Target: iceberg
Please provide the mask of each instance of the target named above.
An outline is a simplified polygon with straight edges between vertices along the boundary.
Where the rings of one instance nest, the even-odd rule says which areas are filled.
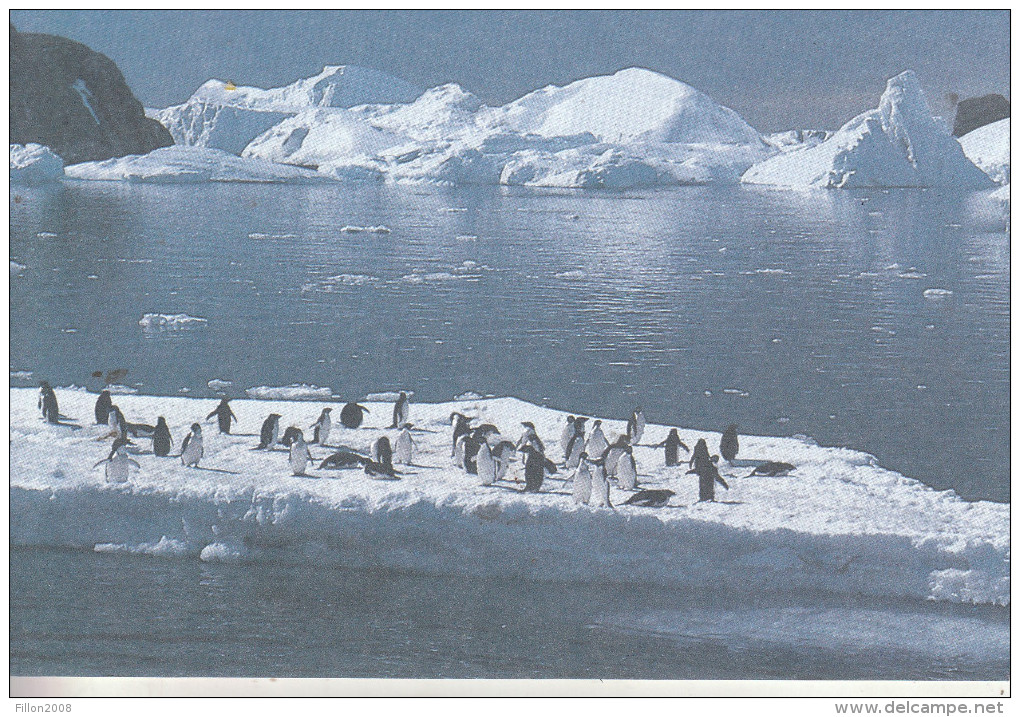
[[[991,180],[966,157],[961,147],[940,119],[933,118],[914,72],[908,70],[889,80],[877,109],[867,111],[849,121],[829,138],[817,145],[775,156],[751,167],[742,177],[743,183],[795,187],[848,188],[877,187],[936,187],[974,190],[992,187]]]
[[[10,184],[15,185],[39,185],[57,181],[64,177],[64,161],[48,147],[35,143],[29,143],[25,145],[17,144],[10,144]]]
[[[100,161],[79,163],[66,168],[65,173],[68,179],[103,181],[122,181],[156,183],[187,183],[217,181],[226,182],[260,182],[264,183],[332,181],[314,171],[257,159],[241,158],[217,149],[176,145],[155,150],[145,155],[132,155]]]
[[[202,469],[186,469],[176,460],[155,458],[140,445],[139,468],[126,483],[111,484],[91,465],[108,454],[109,445],[95,441],[103,427],[84,426],[80,431],[46,424],[38,417],[36,388],[10,388],[10,540],[15,546],[55,546],[200,560],[313,562],[359,568],[390,568],[433,574],[523,576],[540,579],[648,583],[691,589],[826,593],[1009,605],[1010,559],[1009,504],[970,502],[880,467],[871,455],[848,449],[820,447],[805,439],[741,435],[741,458],[787,461],[797,467],[789,477],[749,477],[750,466],[719,466],[730,488],[716,503],[697,503],[698,482],[681,467],[664,467],[662,452],[644,444],[634,448],[642,488],[667,488],[675,493],[667,508],[653,509],[623,505],[630,492],[611,487],[613,509],[575,505],[563,470],[549,478],[541,493],[522,493],[518,461],[498,486],[481,486],[450,459],[450,413],[457,411],[503,428],[515,440],[522,420],[532,421],[550,446],[550,459],[562,461],[558,440],[567,414],[511,398],[485,398],[466,393],[459,402],[410,404],[410,417],[417,429],[414,461],[396,481],[375,481],[358,470],[334,471],[312,468],[308,477],[292,477],[285,453],[254,451],[251,436],[207,433]],[[216,399],[123,395],[116,401],[129,421],[149,421],[164,415],[177,440],[212,408]],[[235,399],[231,405],[239,420],[238,433],[254,434],[271,411],[282,415],[282,426],[310,426],[328,402]],[[379,435],[396,436],[389,428],[392,403],[367,401],[366,426],[353,430],[334,425],[337,442],[364,451]],[[95,394],[56,388],[62,411],[72,417],[92,417]],[[681,437],[689,444],[701,438],[717,446],[720,434],[681,428]],[[646,444],[662,441],[669,427],[649,423]],[[603,419],[607,436],[625,432],[624,420]],[[333,449],[310,446],[317,461]]]
[[[998,184],[1005,185],[1010,184],[1010,119],[1006,118],[976,129],[959,138],[959,142],[967,158],[975,164]]]

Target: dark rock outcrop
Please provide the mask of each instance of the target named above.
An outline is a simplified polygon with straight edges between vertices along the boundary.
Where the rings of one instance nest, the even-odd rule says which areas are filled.
[[[962,100],[957,107],[953,131],[953,136],[960,137],[978,128],[1010,116],[1010,101],[998,94],[990,94],[984,96]]]
[[[42,34],[17,33],[12,24],[10,47],[10,143],[25,144],[33,142],[48,146],[68,164],[145,153],[174,143],[170,133],[156,121],[145,117],[142,105],[133,95],[116,65],[107,57],[81,44],[62,37]]]

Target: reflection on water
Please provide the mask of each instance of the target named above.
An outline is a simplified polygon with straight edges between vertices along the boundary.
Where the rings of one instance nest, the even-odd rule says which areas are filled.
[[[127,381],[150,393],[208,395],[210,378],[233,380],[235,388],[303,382],[331,387],[345,398],[397,387],[414,388],[418,400],[445,400],[466,390],[515,396],[576,412],[623,417],[639,403],[652,421],[718,429],[734,421],[747,433],[813,435],[821,444],[850,446],[877,454],[883,465],[969,497],[1008,500],[1009,245],[1007,235],[976,215],[973,198],[913,190],[857,192],[784,192],[734,187],[622,193],[465,188],[455,190],[355,185],[293,187],[238,185],[149,187],[118,183],[68,183],[59,189],[22,191],[12,205],[11,258],[28,267],[12,280],[11,366],[58,384],[85,383],[94,369],[129,368]],[[149,311],[208,318],[208,324],[176,331],[142,331],[137,321]],[[343,226],[386,226],[391,233],[341,232]],[[929,287],[953,291],[941,300],[923,297]]]

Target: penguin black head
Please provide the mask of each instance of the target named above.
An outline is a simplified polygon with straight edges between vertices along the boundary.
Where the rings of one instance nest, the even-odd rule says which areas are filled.
[[[49,390],[51,387],[49,383],[47,381],[43,380],[44,381],[40,381],[40,388],[43,390]]]
[[[323,413],[329,414],[330,412],[331,414],[332,409],[331,407],[327,407],[323,409]]]
[[[104,389],[103,391],[102,389],[100,396],[106,398],[111,398],[111,395],[109,390]]]
[[[400,400],[405,400],[407,399],[407,395],[405,391],[400,391],[399,396]]]
[[[676,428],[672,428],[669,433],[670,437],[679,437],[678,432]]]
[[[407,422],[401,425],[400,429],[405,429],[409,430],[415,425],[412,423]]]
[[[566,420],[568,421],[566,422],[571,424],[574,423],[575,419],[576,418],[572,415],[568,415]]]
[[[533,430],[536,430],[534,425],[532,422],[528,421],[523,421],[525,422],[521,422],[521,425],[525,427],[530,428]]]
[[[270,413],[269,418],[272,419],[277,420],[282,417],[281,414]]]
[[[584,425],[589,419],[585,417],[576,417],[574,421],[574,425],[579,425],[583,427]]]
[[[126,437],[121,436],[115,439],[112,445],[110,454],[111,456],[119,450],[124,447],[128,445],[136,445]]]
[[[157,426],[166,426],[166,421],[164,417],[163,416],[159,416],[157,420]]]
[[[714,464],[718,464],[719,460],[719,456],[717,455],[713,455],[712,454],[711,459]]]
[[[729,424],[726,431],[728,433],[736,433],[738,430],[738,425],[736,424]]]
[[[635,414],[640,413],[642,412],[642,408],[641,406],[637,406],[636,408],[635,406],[634,412]]]
[[[191,425],[191,429],[192,433],[196,434],[200,434],[201,432],[201,425],[198,423],[194,423]]]

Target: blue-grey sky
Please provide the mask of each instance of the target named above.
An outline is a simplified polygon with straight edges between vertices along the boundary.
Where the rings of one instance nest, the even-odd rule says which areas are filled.
[[[502,104],[540,87],[639,65],[683,80],[737,111],[761,132],[792,128],[835,128],[864,109],[875,106],[887,78],[906,69],[916,69],[934,112],[953,116],[944,98],[952,91],[962,97],[996,92],[1009,96],[1009,11],[657,11],[653,12],[573,11],[20,11],[11,11],[11,20],[20,31],[58,34],[84,43],[116,61],[137,97],[147,106],[160,107],[184,101],[201,83],[212,77],[263,87],[278,86],[318,72],[326,64],[364,65],[396,75],[423,88],[456,81],[490,104]]]

